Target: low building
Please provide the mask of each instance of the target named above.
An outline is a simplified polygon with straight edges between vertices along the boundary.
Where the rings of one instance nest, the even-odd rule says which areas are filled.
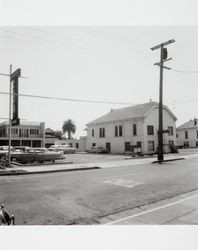
[[[11,145],[14,146],[20,146],[39,147],[44,147],[45,145],[45,123],[43,122],[35,122],[21,121],[20,125],[14,126],[11,127]],[[7,121],[5,122],[0,123],[0,145],[9,145],[9,125]]]
[[[194,119],[192,121],[192,119],[178,127],[177,130],[177,134],[176,138],[177,144],[179,147],[192,147],[190,148],[198,147],[198,119],[196,118]]]
[[[86,148],[87,138],[86,136],[82,136],[78,139],[71,139],[59,140],[55,141],[55,145],[70,145],[72,147],[76,148],[76,151],[79,152],[85,152]]]
[[[60,140],[60,137],[59,139],[56,133],[56,131],[54,131],[54,130],[50,128],[46,128],[45,131],[45,147],[47,148],[51,146],[52,145],[54,145],[57,140]]]
[[[87,124],[87,149],[89,149],[93,146],[98,146],[108,148],[111,153],[116,153],[137,152],[145,154],[151,154],[157,152],[158,142],[158,113],[159,107],[158,103],[154,102],[147,103],[126,107],[124,108],[111,110],[110,112],[103,116]],[[164,105],[163,108],[163,129],[169,133],[163,133],[163,143],[165,152],[169,152],[170,148],[170,145],[176,144],[176,129],[175,125],[176,119],[175,115],[172,113],[168,107]]]

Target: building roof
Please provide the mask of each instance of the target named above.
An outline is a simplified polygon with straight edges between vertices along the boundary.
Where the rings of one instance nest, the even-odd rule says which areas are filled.
[[[149,112],[154,108],[158,108],[158,103],[156,102],[147,102],[149,103],[140,104],[133,106],[126,107],[118,109],[114,109],[112,110],[108,113],[103,116],[98,118],[99,119],[94,120],[87,124],[87,126],[96,124],[110,122],[124,120],[136,118],[142,118],[146,117]],[[163,108],[164,108],[170,113],[174,120],[176,120],[176,118],[172,112],[168,109],[168,107],[164,105]]]
[[[189,129],[194,128],[198,129],[198,119],[196,118],[192,119],[194,120],[191,119],[187,122],[186,122],[178,127],[177,129]]]

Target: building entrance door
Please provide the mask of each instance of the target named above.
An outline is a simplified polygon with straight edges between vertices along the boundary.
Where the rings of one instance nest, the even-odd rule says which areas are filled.
[[[106,146],[106,150],[107,148],[110,153],[111,151],[111,143],[108,143],[107,141]]]

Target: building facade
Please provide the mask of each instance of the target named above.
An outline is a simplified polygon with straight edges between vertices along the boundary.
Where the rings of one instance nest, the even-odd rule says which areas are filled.
[[[192,119],[178,127],[177,130],[177,138],[176,136],[177,145],[180,147],[189,147],[193,148],[198,147],[198,119],[196,118],[194,119],[192,121]]]
[[[106,148],[108,148],[111,153],[122,153],[139,151],[143,154],[149,154],[157,152],[158,142],[158,110],[159,105],[155,102],[148,102],[150,103],[141,104],[124,108],[112,110],[105,115],[87,124],[87,149],[89,149],[93,146],[100,146]],[[164,133],[163,138],[164,152],[169,152],[170,148],[170,145],[176,144],[176,125],[175,127],[176,118],[167,106],[163,106],[163,129],[168,131],[168,133]]]
[[[40,123],[32,122],[21,121],[20,125],[14,126],[11,127],[11,145],[14,146],[20,146],[39,147],[44,147],[45,145],[45,123],[43,122]],[[1,146],[5,145],[4,146],[9,144],[9,126],[8,122],[2,122],[4,123],[0,123],[0,144]]]

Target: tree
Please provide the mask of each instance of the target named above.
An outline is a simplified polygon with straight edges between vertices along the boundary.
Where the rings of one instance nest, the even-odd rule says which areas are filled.
[[[71,134],[74,134],[76,131],[76,126],[74,122],[70,119],[69,119],[65,121],[64,120],[62,128],[63,132],[64,133],[68,133],[68,139],[71,139]]]

